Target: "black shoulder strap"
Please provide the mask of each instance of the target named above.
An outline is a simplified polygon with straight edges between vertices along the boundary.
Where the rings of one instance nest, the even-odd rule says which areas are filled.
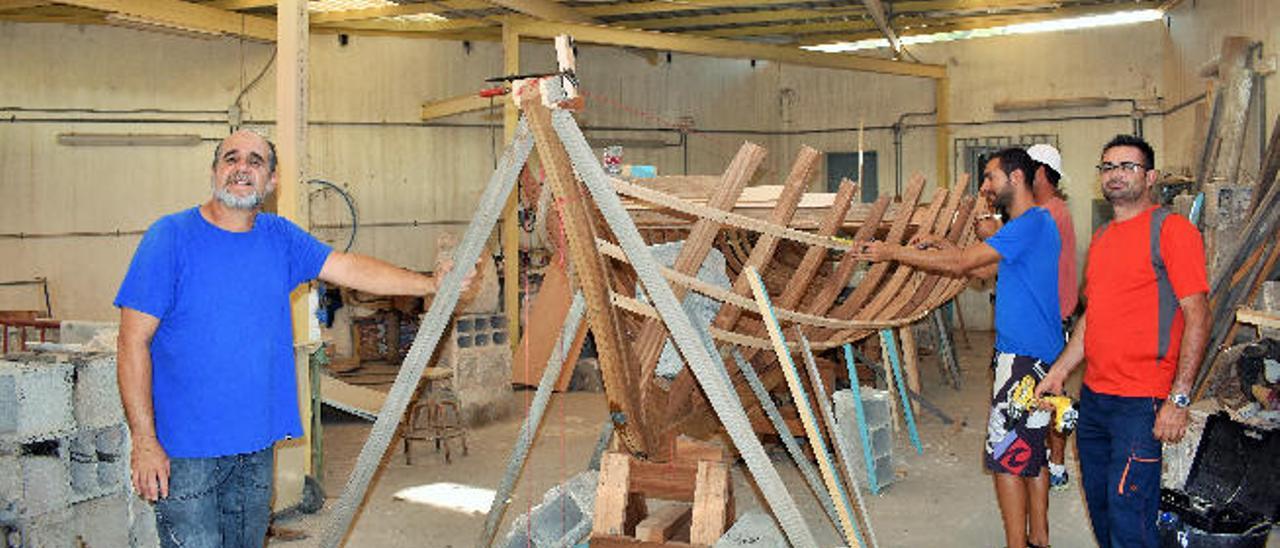
[[[1171,284],[1166,266],[1161,253],[1161,236],[1163,224],[1172,211],[1165,207],[1159,207],[1153,211],[1150,226],[1150,256],[1157,283],[1158,297],[1158,337],[1157,360],[1163,360],[1169,349],[1173,321],[1179,306],[1178,301]]]

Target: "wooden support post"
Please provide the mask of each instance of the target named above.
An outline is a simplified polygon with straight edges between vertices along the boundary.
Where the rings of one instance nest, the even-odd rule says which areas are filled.
[[[513,353],[518,351],[521,338],[520,333],[520,313],[519,232],[518,209],[520,192],[518,188],[510,197],[503,210],[500,238],[503,257],[503,302],[507,317],[509,345]],[[520,74],[520,36],[512,25],[504,23],[502,36],[504,73],[508,75]],[[504,100],[504,134],[506,143],[511,143],[519,120],[519,110],[512,100]]]
[[[628,527],[628,508],[631,504],[630,480],[631,468],[630,456],[622,453],[609,453],[604,456],[599,472],[592,531],[593,535],[606,535],[629,536],[634,533],[634,529]]]
[[[918,348],[914,335],[913,329],[911,325],[905,325],[898,328],[899,337],[902,348],[902,358],[907,387],[919,394],[921,391],[921,384],[918,366]],[[913,411],[917,410],[913,404]],[[908,397],[903,401],[909,401]]]
[[[306,2],[302,0],[283,0],[277,6],[276,133],[275,137],[277,160],[277,213],[307,230],[306,202],[301,186],[305,179],[307,151],[307,64],[308,24]],[[306,477],[310,472],[310,431],[305,431],[302,439],[283,442],[276,445],[275,509],[287,508],[301,501]],[[306,354],[309,342],[309,313],[306,287],[298,287],[290,296],[295,351]],[[310,424],[310,372],[309,363],[305,356],[295,357],[302,425]]]

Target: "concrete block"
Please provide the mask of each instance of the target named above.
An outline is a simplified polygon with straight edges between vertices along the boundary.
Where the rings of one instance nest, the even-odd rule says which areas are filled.
[[[72,409],[72,381],[73,369],[70,364],[48,363],[21,363],[10,361],[0,361],[0,379],[8,379],[0,382],[0,444],[14,444],[52,438],[69,433],[75,427]]]
[[[554,486],[545,493],[540,504],[533,507],[528,513],[517,516],[513,519],[511,528],[501,545],[510,548],[574,546],[581,538],[574,538],[588,533],[593,519],[594,499],[598,481],[598,472],[586,470],[561,484]]]
[[[515,403],[512,397],[511,380],[511,355],[507,346],[508,338],[504,316],[494,314],[470,314],[460,316],[456,319],[453,332],[441,355],[441,365],[454,368],[451,387],[458,400],[463,424],[474,427],[504,418],[513,412]]]
[[[71,438],[70,447],[69,466],[73,501],[83,500],[97,495],[99,491],[95,437],[93,432],[88,430],[81,430]]]
[[[73,392],[73,413],[78,426],[82,428],[102,428],[124,421],[123,409],[119,394],[116,373],[116,359],[114,355],[100,355],[79,356],[71,360],[75,368],[75,382]]]
[[[714,548],[738,548],[742,547],[761,548],[783,546],[787,546],[786,540],[771,516],[757,509],[745,511],[722,537],[714,544]]]
[[[1262,286],[1261,308],[1265,311],[1276,313],[1280,313],[1280,281],[1265,281]]]
[[[110,351],[115,351],[115,342],[119,328],[119,324],[115,322],[97,322],[77,320],[63,320],[60,325],[58,342],[65,344],[93,345],[95,349]]]
[[[87,546],[117,546],[121,547],[129,546],[129,494],[118,493],[88,500],[73,505],[75,516],[77,533]]]
[[[127,491],[125,495],[129,505],[128,519],[129,531],[129,546],[133,548],[156,548],[160,545],[156,525],[154,507],[149,503]]]
[[[15,523],[21,513],[21,505],[23,494],[22,470],[16,453],[0,453],[0,523]]]
[[[71,548],[84,545],[79,542],[75,524],[75,512],[68,506],[64,506],[55,510],[38,515],[23,519],[19,524],[25,548]]]
[[[576,527],[583,520],[584,514],[574,499],[565,493],[561,493],[555,498],[545,502],[532,510],[530,521],[530,531],[536,545],[550,545],[563,537]]]
[[[1161,482],[1163,488],[1179,490],[1183,488],[1195,458],[1208,416],[1218,411],[1221,407],[1212,399],[1204,399],[1195,403],[1189,410],[1187,427],[1183,437],[1178,443],[1162,445],[1162,467]]]
[[[22,477],[23,493],[21,513],[27,516],[34,516],[69,507],[72,497],[69,455],[70,439],[56,439],[30,443],[22,445],[18,457]]]
[[[890,401],[887,391],[863,388],[861,392],[863,399],[863,409],[868,421],[868,435],[877,485],[882,488],[896,480],[893,455],[894,439],[889,410]],[[852,461],[850,464],[862,485],[869,485],[865,454],[863,450],[863,443],[855,416],[852,390],[838,390],[833,395],[837,425]]]
[[[106,493],[126,492],[129,482],[129,457],[126,442],[128,434],[125,426],[122,424],[95,431],[95,447],[97,462],[97,479],[99,488]]]

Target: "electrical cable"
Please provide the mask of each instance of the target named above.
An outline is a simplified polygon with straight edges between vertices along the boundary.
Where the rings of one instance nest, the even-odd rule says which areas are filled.
[[[308,184],[320,185],[333,190],[341,196],[346,204],[351,218],[351,231],[346,244],[343,250],[344,253],[350,251],[353,245],[359,226],[357,212],[352,198],[349,193],[340,187],[330,182],[320,179],[312,179],[307,181]]]

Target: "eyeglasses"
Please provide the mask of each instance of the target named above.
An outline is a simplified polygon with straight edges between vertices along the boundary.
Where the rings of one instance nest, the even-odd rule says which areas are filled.
[[[1147,167],[1139,163],[1125,161],[1118,163],[1104,162],[1097,165],[1096,168],[1100,174],[1105,174],[1118,169],[1131,173],[1137,173],[1139,170],[1148,169]]]

